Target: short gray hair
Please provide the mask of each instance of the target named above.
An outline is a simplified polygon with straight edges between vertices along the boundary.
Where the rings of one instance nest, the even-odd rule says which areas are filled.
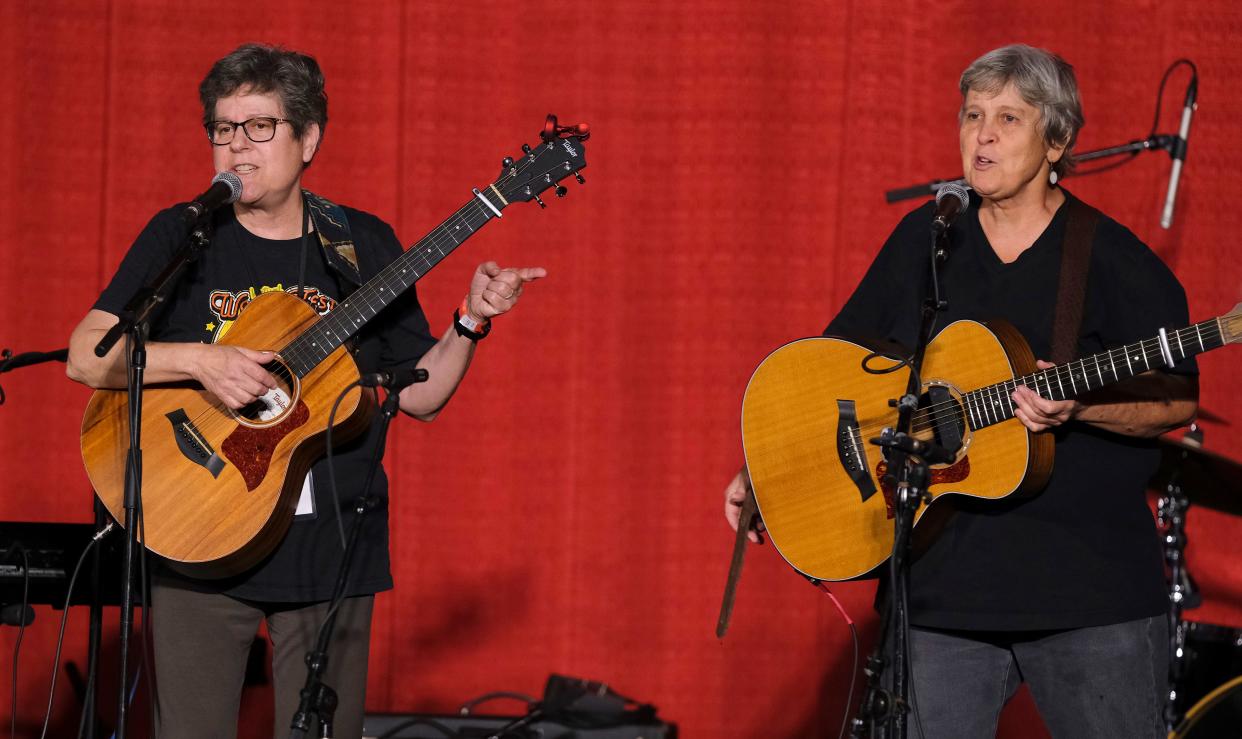
[[[1051,52],[1021,44],[1015,44],[993,50],[976,59],[962,74],[959,85],[963,101],[970,90],[995,93],[1012,82],[1024,101],[1040,110],[1040,129],[1046,144],[1053,147],[1064,146],[1064,155],[1052,167],[1059,177],[1066,175],[1074,166],[1072,151],[1084,121],[1077,83],[1072,66]],[[963,112],[959,110],[959,124]]]

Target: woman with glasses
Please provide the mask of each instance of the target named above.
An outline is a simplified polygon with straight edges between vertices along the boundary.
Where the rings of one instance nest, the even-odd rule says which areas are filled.
[[[214,171],[233,173],[242,185],[239,199],[209,215],[212,244],[184,275],[168,305],[151,326],[145,380],[148,384],[195,381],[231,409],[242,409],[279,386],[269,368],[275,347],[219,344],[241,312],[257,296],[273,290],[297,295],[323,316],[403,251],[390,226],[374,216],[303,190],[300,180],[320,148],[327,122],[327,101],[320,67],[310,55],[261,45],[244,45],[216,62],[199,88]],[[367,432],[335,449],[333,462],[340,503],[331,494],[327,465],[321,459],[306,477],[293,521],[274,551],[253,568],[220,580],[191,579],[160,566],[151,583],[158,735],[169,737],[234,737],[247,657],[259,623],[265,620],[273,648],[276,735],[287,734],[306,675],[304,656],[315,644],[342,558],[342,530],[348,530],[378,437],[376,420]],[[360,331],[354,352],[360,371],[427,369],[430,380],[407,386],[400,394],[400,410],[420,420],[432,421],[453,394],[491,320],[514,307],[526,283],[545,275],[542,268],[502,269],[491,261],[477,266],[452,325],[435,338],[412,288]],[[361,736],[373,594],[393,587],[389,564],[386,479],[381,469],[370,491],[381,503],[366,515],[351,566],[346,600],[338,610],[323,682],[336,690],[335,736]],[[180,207],[158,213],[138,237],[106,289],[72,334],[68,371],[71,378],[95,388],[125,388],[126,368],[123,341],[102,359],[92,349],[121,313],[128,298],[167,264],[186,236]]]

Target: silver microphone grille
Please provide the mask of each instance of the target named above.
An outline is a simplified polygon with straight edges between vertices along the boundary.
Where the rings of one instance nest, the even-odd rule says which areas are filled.
[[[229,187],[230,195],[226,203],[232,203],[239,199],[242,193],[243,186],[239,177],[232,172],[224,171],[216,174],[211,181],[213,185],[217,182],[223,182]]]
[[[936,191],[935,200],[938,205],[945,197],[956,197],[960,202],[960,210],[965,211],[969,206],[969,193],[966,187],[957,182],[949,182],[940,186]]]

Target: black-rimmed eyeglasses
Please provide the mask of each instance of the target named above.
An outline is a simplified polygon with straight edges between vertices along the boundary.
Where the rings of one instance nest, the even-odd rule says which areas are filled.
[[[284,119],[269,117],[255,117],[242,122],[237,122],[220,120],[208,122],[205,127],[210,141],[213,145],[220,146],[227,145],[233,140],[236,129],[240,126],[250,140],[257,143],[266,142],[274,139],[278,123],[290,123],[289,119]]]

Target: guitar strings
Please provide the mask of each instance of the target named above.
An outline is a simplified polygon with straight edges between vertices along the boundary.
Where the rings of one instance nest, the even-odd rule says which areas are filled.
[[[465,218],[467,214],[482,215],[478,228],[491,219],[492,215],[477,199],[472,199],[395,260],[387,265],[365,286],[347,299],[345,304],[309,328],[281,351],[282,356],[291,357],[301,365],[310,364],[306,372],[335,348],[317,352],[323,355],[316,360],[315,351],[302,347],[311,330],[332,335],[334,342],[339,334],[344,332],[347,339],[363,322],[353,321],[353,328],[339,325],[351,319],[341,308],[346,307],[353,311],[353,302],[364,301],[372,313],[371,318],[385,307],[382,296],[375,294],[375,285],[380,284],[395,296],[409,287],[462,242],[453,237],[447,226],[456,220],[465,225],[472,235],[475,230]],[[511,197],[524,186],[516,176],[537,165],[550,149],[541,145],[536,156],[522,159],[512,175],[505,174],[497,181],[500,185],[499,189]],[[568,163],[559,161],[534,177],[535,180],[543,179],[551,183],[551,175],[559,169],[569,172]],[[415,280],[405,284],[396,274],[405,271],[415,259],[422,259],[422,265],[414,265]],[[429,256],[433,247],[440,255],[433,261]],[[377,310],[372,303],[372,298],[380,298],[380,306]],[[393,291],[394,278],[401,289]],[[453,246],[445,250],[451,240]]]
[[[394,275],[401,264],[413,253],[421,254],[422,248],[415,252],[415,248],[428,241],[440,252],[442,258],[448,254],[440,247],[453,240],[451,236],[437,240],[437,234],[455,219],[462,220],[469,210],[473,209],[485,216],[479,227],[486,224],[493,217],[475,197],[469,201],[434,228],[430,233],[383,268],[361,288],[346,299],[347,303],[357,297],[367,302],[367,307],[372,309],[372,318],[387,305],[382,305],[376,310],[370,301],[372,296],[363,291],[373,291],[376,284],[383,282],[386,289],[392,290],[388,282]],[[282,349],[279,353],[287,366],[297,363],[302,365],[311,357],[305,356],[312,353],[296,345],[313,330],[322,328],[324,323],[337,316],[337,311],[333,311],[316,321]],[[548,150],[545,146],[538,149],[539,154],[532,158],[524,157],[516,164],[512,175],[505,174],[497,181],[511,179],[516,182],[516,176],[535,166]],[[189,421],[193,423],[199,423],[210,414],[221,412],[226,416],[232,416],[227,406],[217,398]],[[424,271],[416,275],[415,282],[437,264],[437,262],[426,262]],[[559,164],[542,172],[538,177],[544,177],[552,174],[558,167],[564,165]],[[509,190],[502,184],[498,189],[505,191],[511,196],[517,190]],[[306,370],[308,373],[323,358]],[[414,283],[402,287],[402,292]],[[454,248],[462,242],[456,240]],[[356,328],[361,328],[361,324],[356,324]],[[332,351],[325,353],[324,358]]]
[[[330,330],[322,331],[329,319],[336,315],[335,310],[316,321],[298,336],[277,352],[291,372],[300,378],[305,375],[294,369],[294,364],[300,367],[305,365],[311,357],[312,353],[308,348],[303,348],[304,340],[311,332],[319,331],[331,335],[335,338],[338,332]],[[368,308],[372,308],[372,317],[386,306],[382,304],[378,310],[371,303],[371,296],[363,291],[374,292],[374,285],[381,282],[386,284],[391,275],[386,275],[388,268],[402,261],[422,240],[409,249],[378,273],[361,288],[348,298],[347,301],[358,299],[365,300]],[[220,413],[231,418],[233,414],[226,404],[222,402],[217,398],[191,419],[191,423],[199,424],[210,414]],[[465,204],[433,230],[433,234],[456,218],[462,218],[464,213],[471,208],[482,210],[483,206],[475,200]],[[323,355],[323,357],[306,369],[306,373],[329,355],[342,343],[350,337],[346,336],[343,340]],[[442,252],[440,244],[436,244],[437,250]],[[429,240],[426,236],[423,241]],[[392,289],[386,286],[385,289]],[[486,218],[483,223],[487,222]]]
[[[981,428],[1013,418],[1014,408],[1012,393],[1021,384],[1043,396],[1038,389],[1038,379],[1042,374],[1046,388],[1052,389],[1048,374],[1055,376],[1060,388],[1067,379],[1072,387],[1077,385],[1073,380],[1074,368],[1076,364],[1087,389],[1091,389],[1086,372],[1086,362],[1095,361],[1097,374],[1103,379],[1099,356],[1107,355],[1115,382],[1119,377],[1115,364],[1117,352],[1124,352],[1127,358],[1135,347],[1143,358],[1145,368],[1150,368],[1152,359],[1163,359],[1158,339],[1143,339],[1135,345],[1124,346],[1024,376],[1007,380],[962,394],[960,398],[933,404],[915,411],[911,424],[913,432],[925,431],[935,426],[933,415],[941,415],[952,421],[961,421],[972,409],[980,419],[988,420],[990,416],[997,419],[977,427]],[[1174,332],[1183,359],[1190,356],[1181,345],[1182,333],[1194,331],[1209,344],[1222,338],[1218,317]],[[850,429],[853,452],[859,452],[863,437],[877,433],[887,426],[882,422]],[[982,402],[987,395],[996,398],[990,406]],[[1242,321],[1242,316],[1224,316],[1231,322]],[[1001,417],[1005,410],[1002,402],[1008,404],[1008,416]],[[1096,387],[1102,387],[1107,381]]]

